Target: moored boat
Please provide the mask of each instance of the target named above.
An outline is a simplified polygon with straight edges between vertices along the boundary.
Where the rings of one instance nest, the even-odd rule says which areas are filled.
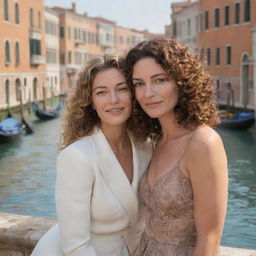
[[[41,109],[37,103],[33,103],[32,106],[32,108],[36,116],[41,120],[49,120],[54,119],[59,117],[60,112],[61,108],[58,106],[55,108],[49,108],[45,110]]]
[[[20,136],[22,132],[23,128],[23,126],[21,122],[9,115],[9,116],[0,123],[0,144],[8,143],[16,141]]]
[[[221,117],[221,122],[220,127],[221,127],[229,129],[234,129],[239,130],[248,129],[252,127],[255,123],[255,117],[254,113],[242,112],[240,112],[230,117]]]

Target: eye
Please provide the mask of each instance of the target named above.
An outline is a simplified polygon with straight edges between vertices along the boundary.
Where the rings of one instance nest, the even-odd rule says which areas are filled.
[[[128,91],[129,91],[129,88],[127,87],[121,87],[117,89],[119,90],[117,91],[125,91],[123,92]]]
[[[159,84],[163,83],[167,81],[167,78],[159,78],[155,80],[155,82],[154,80],[155,84]]]
[[[96,95],[104,95],[108,92],[104,91],[98,91],[97,90]]]
[[[133,85],[135,87],[140,87],[144,85],[142,82],[134,82]]]

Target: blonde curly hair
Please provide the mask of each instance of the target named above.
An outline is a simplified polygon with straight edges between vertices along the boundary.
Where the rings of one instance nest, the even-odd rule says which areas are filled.
[[[183,46],[173,39],[152,39],[154,40],[144,41],[138,44],[127,53],[126,60],[126,76],[129,84],[132,86],[132,82],[133,66],[140,60],[147,57],[151,57],[155,59],[156,63],[160,64],[164,70],[177,84],[179,93],[178,102],[174,110],[177,121],[181,126],[189,129],[193,129],[203,124],[208,125],[212,127],[216,126],[219,122],[217,111],[217,105],[215,99],[215,91],[213,82],[211,76],[205,69],[198,56],[189,51],[188,47]],[[134,108],[134,129],[144,137],[158,138],[161,134],[161,127],[158,119],[149,118],[137,102]]]
[[[106,54],[105,56],[99,57],[94,58],[88,61],[86,65],[82,67],[81,71],[79,72],[75,87],[69,92],[69,96],[66,101],[65,108],[64,112],[62,116],[62,129],[59,140],[58,148],[61,150],[77,140],[87,135],[91,135],[95,126],[99,123],[99,118],[96,111],[92,108],[92,85],[94,80],[96,76],[99,72],[114,68],[118,70],[123,74],[123,69],[124,59],[118,54]]]

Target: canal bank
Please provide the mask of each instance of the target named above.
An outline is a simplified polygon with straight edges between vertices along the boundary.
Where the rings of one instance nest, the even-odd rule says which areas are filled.
[[[46,231],[56,223],[55,219],[48,218],[44,218],[28,216],[11,214],[4,213],[0,213],[0,256],[26,256],[30,255],[34,247],[38,241]],[[250,250],[241,248],[223,247],[222,245],[220,256],[256,256],[256,250]],[[54,255],[46,255],[49,256],[56,256]]]

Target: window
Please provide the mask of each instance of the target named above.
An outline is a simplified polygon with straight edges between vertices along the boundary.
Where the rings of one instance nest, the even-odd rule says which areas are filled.
[[[187,34],[190,35],[191,33],[191,21],[189,18],[187,21]]]
[[[15,83],[16,89],[16,101],[20,101],[21,99],[21,84],[19,79],[17,79]]]
[[[68,64],[72,64],[72,52],[70,50],[68,53]]]
[[[19,7],[18,3],[15,3],[15,23],[18,24],[19,24]]]
[[[33,14],[33,10],[34,9],[30,8],[30,17],[29,15],[30,23],[30,27],[34,27]]]
[[[38,27],[41,28],[42,27],[41,20],[41,14],[42,13],[38,12]]]
[[[220,84],[220,80],[217,80],[216,83],[216,95],[218,99],[220,98],[221,88]]]
[[[30,56],[35,55],[41,55],[41,42],[38,40],[34,39],[30,39]]]
[[[5,83],[5,96],[6,104],[9,105],[10,101],[10,90],[9,86],[10,88],[10,83],[8,79],[7,79]]]
[[[173,22],[173,37],[176,37],[177,35],[177,24],[175,19]]]
[[[229,23],[229,13],[230,9],[229,11],[229,6],[225,6],[225,13],[224,20],[225,18],[224,23],[225,26],[229,25],[230,21]]]
[[[17,41],[15,44],[15,64],[18,65],[20,64],[20,53],[19,44]]]
[[[220,65],[220,49],[221,48],[217,47],[215,53],[215,63],[216,65]]]
[[[235,24],[239,24],[240,22],[240,3],[235,3],[234,12],[234,22]]]
[[[8,0],[4,0],[3,2],[4,6],[4,19],[5,21],[9,21],[9,13]]]
[[[60,28],[60,37],[63,38],[64,38],[64,27],[62,25]]]
[[[205,30],[208,30],[209,28],[209,11],[205,11],[204,22],[205,26]]]
[[[5,62],[6,64],[10,64],[10,46],[9,41],[6,41],[5,44]]]
[[[211,50],[209,47],[207,50],[207,65],[211,65]]]
[[[214,25],[216,28],[219,27],[219,18],[220,20],[219,8],[216,8],[214,11]]]
[[[232,61],[231,56],[232,58],[232,55],[231,46],[227,46],[226,49],[226,63],[227,65],[231,65]]]
[[[250,0],[244,0],[244,22],[250,22]]]

